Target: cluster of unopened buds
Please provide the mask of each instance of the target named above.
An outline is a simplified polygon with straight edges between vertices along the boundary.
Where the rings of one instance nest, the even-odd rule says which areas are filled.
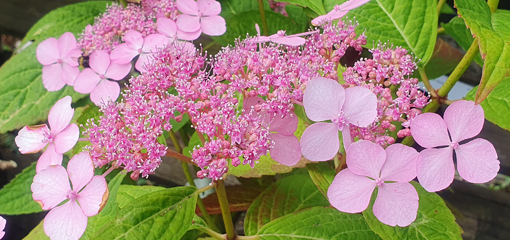
[[[340,130],[347,166],[335,178],[328,192],[331,204],[342,212],[363,212],[368,206],[373,190],[378,187],[378,195],[373,208],[374,214],[381,222],[393,226],[406,226],[416,219],[419,195],[410,183],[416,176],[427,191],[439,191],[451,185],[455,171],[452,156],[456,152],[459,174],[468,181],[477,183],[492,180],[500,167],[493,145],[479,138],[463,145],[458,142],[478,135],[483,125],[483,109],[472,102],[464,101],[455,102],[446,111],[444,119],[432,113],[421,114],[420,109],[428,103],[428,98],[418,89],[417,80],[409,77],[416,68],[415,62],[405,49],[380,45],[371,50],[372,58],[359,60],[342,73],[338,72],[340,61],[349,47],[362,53],[367,37],[355,34],[356,23],[340,21],[334,25],[331,21],[368,1],[349,1],[337,7],[331,12],[311,22],[318,27],[306,33],[287,35],[282,31],[270,36],[254,36],[222,49],[213,59],[207,59],[189,42],[179,40],[195,40],[200,34],[219,35],[225,33],[225,21],[219,15],[221,8],[217,1],[163,0],[159,1],[142,1],[141,5],[130,4],[125,8],[113,4],[93,25],[86,28],[78,43],[72,34],[66,33],[58,39],[51,38],[38,45],[37,56],[43,66],[43,83],[49,91],[58,90],[67,84],[80,93],[90,93],[91,100],[101,107],[102,117],[89,120],[82,134],[91,144],[69,161],[67,172],[62,166],[62,155],[76,144],[80,134],[77,124],[70,124],[73,114],[70,96],[59,100],[49,113],[49,127],[42,125],[23,128],[16,139],[22,153],[36,152],[48,146],[39,161],[32,188],[35,200],[40,201],[45,210],[52,209],[45,222],[45,232],[51,236],[62,234],[72,240],[82,235],[86,225],[86,216],[97,214],[102,203],[99,199],[108,192],[103,176],[93,176],[94,167],[110,166],[123,168],[130,172],[133,180],[153,173],[170,150],[158,140],[167,131],[172,131],[171,121],[190,121],[202,143],[192,148],[191,161],[202,169],[197,174],[199,178],[222,179],[231,167],[247,164],[254,168],[261,157],[268,154],[279,163],[293,167],[304,157],[311,161],[326,161],[336,157],[341,149]],[[85,216],[67,223],[80,228],[68,233],[62,233],[56,226],[66,219],[52,219],[64,212]],[[299,120],[295,112],[298,106],[304,108],[307,118],[315,122],[306,129],[300,139],[295,135]],[[398,143],[389,135],[397,131],[399,138],[412,135],[426,150],[420,152]],[[134,67],[141,74],[131,78],[121,94],[118,81],[124,79],[132,70],[132,61],[138,57]],[[82,54],[88,58],[88,67],[80,71],[77,59]],[[59,183],[60,188],[53,192],[45,190],[52,180]],[[83,173],[76,173],[78,168],[88,169]],[[403,129],[397,129],[395,122],[400,122]],[[344,77],[341,85],[338,77],[341,73]],[[69,188],[68,175],[74,188]],[[68,198],[67,204],[56,206]],[[397,89],[392,97],[392,86]],[[87,205],[80,201],[86,198]]]

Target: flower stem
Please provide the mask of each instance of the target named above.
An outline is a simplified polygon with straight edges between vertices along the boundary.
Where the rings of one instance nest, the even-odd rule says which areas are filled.
[[[167,156],[175,158],[181,161],[188,162],[186,163],[197,164],[192,161],[192,158],[189,157],[177,152],[170,149],[167,149],[166,155],[164,156]]]
[[[177,139],[174,131],[173,130],[169,130],[171,131],[168,131],[169,135],[176,150],[176,152],[181,153],[182,153],[182,149]]]
[[[437,33],[438,35],[444,33],[445,31],[444,27],[441,27],[437,29]]]
[[[431,95],[433,98],[437,98],[437,94],[436,91],[431,85],[425,71],[424,67],[420,67],[419,69],[418,67],[418,71],[420,75],[421,79],[423,82],[427,90]]]
[[[492,13],[494,13],[496,11],[500,0],[488,0],[487,3],[488,4],[490,8]]]
[[[215,239],[224,240],[225,240],[225,235],[223,234],[221,234],[211,229],[207,228],[199,228],[199,230],[209,235]]]
[[[441,13],[441,10],[446,1],[447,0],[439,0],[438,4],[437,5],[437,15],[438,17]]]
[[[230,213],[229,205],[225,188],[223,180],[219,180],[217,181],[216,190],[217,194],[220,205],[221,210],[227,234],[227,240],[234,240],[236,237],[232,220],[231,211]]]
[[[265,11],[264,7],[263,0],[258,0],[259,6],[260,15],[262,20],[263,34],[266,36],[270,35],[269,34],[268,30],[268,26],[267,21],[265,15]]]

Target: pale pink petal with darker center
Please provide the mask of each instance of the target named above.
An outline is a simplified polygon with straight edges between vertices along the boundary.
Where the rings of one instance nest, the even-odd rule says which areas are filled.
[[[220,16],[209,16],[207,17],[202,17],[200,21],[200,25],[203,32],[208,35],[213,36],[218,36],[223,35],[226,31],[226,23],[224,18]]]
[[[55,103],[51,109],[48,116],[48,121],[50,126],[51,132],[55,135],[62,131],[62,130],[68,126],[72,119],[74,115],[74,110],[71,106],[72,101],[72,97],[66,96]]]
[[[70,50],[68,54],[65,56],[63,56],[62,61],[70,66],[74,67],[78,67],[79,65],[78,60],[81,55],[82,55],[82,51],[79,49],[75,48],[75,49]]]
[[[289,166],[293,166],[297,164],[301,158],[300,143],[296,136],[292,135],[288,136],[283,135],[279,133],[271,133],[271,138],[275,143],[274,147],[270,151],[270,156],[276,161],[284,165]]]
[[[177,0],[176,2],[176,6],[179,11],[185,14],[194,15],[198,15],[198,11],[199,11],[197,2],[193,0]]]
[[[414,148],[400,144],[394,144],[389,146],[385,149],[386,155],[386,160],[381,170],[381,174],[380,178],[385,181],[408,182],[416,178],[416,165],[418,153]]]
[[[26,126],[21,129],[15,139],[15,142],[19,149],[22,154],[33,153],[39,151],[44,148],[47,144],[47,142],[42,142],[46,139],[45,135],[50,133],[50,131],[46,124],[41,125],[31,126]]]
[[[198,16],[194,16],[183,14],[182,15],[178,15],[176,19],[176,24],[178,28],[179,29],[185,32],[195,32],[201,29],[200,19]]]
[[[73,123],[69,125],[62,131],[54,137],[54,141],[56,145],[56,152],[58,153],[62,153],[62,154],[72,149],[76,144],[79,138],[79,134],[80,134],[78,125],[74,123]]]
[[[135,30],[129,30],[124,36],[124,38],[123,38],[127,46],[132,49],[136,51],[138,51],[138,49],[141,49],[144,43],[143,35],[139,32]]]
[[[307,116],[313,121],[320,121],[335,119],[341,111],[345,100],[345,91],[341,85],[337,81],[330,79],[319,77],[315,77],[308,82],[303,98],[303,103]]]
[[[358,175],[370,177],[377,180],[380,176],[381,169],[386,160],[386,153],[381,146],[370,141],[364,140],[360,140],[360,141],[352,143],[347,150],[346,161],[347,166],[350,170],[352,172]]]
[[[500,168],[500,163],[498,159],[497,153],[492,143],[484,139],[479,138],[471,141],[465,144],[459,145],[455,152],[457,159],[457,169],[460,176],[468,182],[477,183],[485,183],[495,178]]]
[[[453,182],[455,171],[453,160],[453,148],[442,148],[440,149],[426,149],[420,152],[418,156],[417,167],[417,176],[420,183],[426,190],[430,192],[434,192],[442,190],[446,188]]]
[[[269,130],[272,131],[277,132],[284,135],[292,135],[297,130],[298,122],[298,117],[293,113],[289,113],[291,114],[285,115],[280,114],[274,117],[270,124]]]
[[[63,79],[63,72],[62,65],[57,63],[49,65],[43,66],[42,71],[42,78],[44,87],[49,91],[57,91],[63,88],[66,84],[66,83]]]
[[[60,54],[60,58],[63,59],[68,56],[69,53],[73,50],[77,48],[77,44],[75,36],[70,32],[66,32],[59,37],[58,42],[58,49]]]
[[[367,88],[359,86],[354,87],[345,89],[345,102],[343,106],[342,110],[347,118],[349,123],[361,127],[365,127],[374,122],[377,116],[377,98],[375,94]]]
[[[353,173],[348,168],[339,172],[335,177],[327,192],[328,199],[332,206],[343,212],[352,213],[358,213],[364,211],[368,207],[372,193],[376,186],[375,181],[363,176],[357,175]]]
[[[304,157],[311,161],[326,161],[331,159],[338,153],[339,149],[339,144],[338,129],[336,125],[332,123],[325,123],[319,122],[312,125],[305,129],[301,138],[300,147],[301,145],[301,151]]]
[[[108,71],[107,70],[110,65],[110,57],[109,53],[103,50],[96,50],[90,55],[89,62],[90,68],[99,74],[104,74]]]
[[[214,0],[197,0],[197,4],[200,12],[205,16],[218,15],[221,13],[221,4],[218,2]]]
[[[73,86],[74,84],[75,79],[76,79],[80,72],[78,67],[76,66],[74,67],[64,63],[63,65],[62,63],[62,79],[64,83],[70,86]]]
[[[55,149],[56,147],[54,143],[53,142],[48,144],[48,146],[41,156],[39,158],[37,162],[36,168],[36,172],[38,173],[43,170],[52,165],[61,165],[63,160],[63,154],[61,153],[57,153]]]
[[[419,197],[417,192],[413,186],[409,183],[385,183],[379,187],[377,197],[373,206],[373,212],[379,221],[387,225],[404,227],[410,225],[416,218],[419,205]]]
[[[57,62],[57,61],[60,57],[60,56],[58,48],[58,40],[52,37],[45,40],[38,45],[36,51],[36,56],[39,62],[43,65],[49,65]]]
[[[117,80],[121,80],[128,75],[131,70],[131,63],[124,64],[120,64],[113,62],[112,62],[108,68],[106,73],[105,76],[106,77],[110,79]]]
[[[33,193],[33,199],[41,204],[43,210],[48,210],[56,206],[62,202],[67,199],[67,194],[71,189],[69,183],[68,177],[65,168],[60,165],[52,165],[43,170],[36,174],[31,185],[31,190]]]
[[[118,45],[114,50],[113,49],[110,56],[112,61],[119,64],[125,64],[130,63],[132,59],[136,57],[139,53],[137,50],[130,48],[126,43]]]
[[[53,240],[78,240],[82,236],[86,229],[88,219],[83,213],[80,207],[77,202],[74,200],[66,203],[51,210],[45,217],[43,226],[44,228],[44,232]]]
[[[103,196],[107,189],[107,184],[105,178],[99,175],[95,175],[85,187],[78,195],[77,199],[80,204],[82,210],[85,215],[90,217],[96,215],[100,209],[101,205],[103,202]]]
[[[460,100],[453,103],[445,110],[444,116],[444,120],[448,128],[448,130],[452,139],[452,142],[457,143],[463,140],[474,137],[480,133],[483,127],[485,121],[483,108],[479,105],[475,105],[473,101]]]
[[[92,178],[94,175],[94,168],[92,160],[88,151],[84,151],[80,153],[73,156],[69,162],[67,168],[67,172],[69,177],[71,181],[73,190],[77,192],[81,190]]]
[[[120,87],[118,83],[113,81],[106,80],[102,80],[98,85],[90,94],[90,99],[98,106],[109,101],[116,101],[120,93]]]
[[[447,146],[451,144],[446,124],[442,118],[438,114],[432,113],[423,113],[423,114],[416,116],[411,123],[410,127],[412,136],[418,144],[425,148],[429,148],[441,146]]]
[[[74,90],[77,92],[85,94],[92,92],[96,87],[101,80],[100,76],[90,68],[87,68],[80,72],[80,73],[77,77],[74,83]]]

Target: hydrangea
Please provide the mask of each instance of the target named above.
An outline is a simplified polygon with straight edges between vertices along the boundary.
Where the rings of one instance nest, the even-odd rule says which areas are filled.
[[[164,35],[158,34],[151,34],[145,37],[146,38],[142,37],[142,34],[134,30],[130,30],[125,34],[124,39],[125,43],[119,45],[110,53],[111,60],[119,64],[126,64],[131,62],[131,60],[137,56],[139,57],[135,64],[135,67],[138,71],[143,72],[145,71],[143,67],[150,61],[150,57],[153,51],[166,45],[168,41]]]
[[[202,32],[211,36],[218,36],[224,34],[226,31],[226,23],[223,17],[219,16],[221,9],[220,3],[214,0],[200,0],[196,1],[192,0],[177,0],[176,3],[178,10],[183,13],[177,16],[176,24],[181,31],[194,36],[198,37]],[[195,40],[190,38],[181,38],[187,40]]]
[[[346,15],[349,11],[359,7],[370,1],[371,0],[349,0],[339,5],[336,5],[331,11],[324,15],[314,18],[311,22],[312,24],[316,26],[328,21],[331,21],[339,19]]]

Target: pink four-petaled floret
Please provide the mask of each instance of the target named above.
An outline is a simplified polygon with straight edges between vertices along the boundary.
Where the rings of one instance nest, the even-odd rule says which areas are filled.
[[[192,0],[177,0],[176,3],[178,10],[183,13],[177,16],[176,24],[183,33],[178,33],[181,39],[188,40],[195,40],[202,32],[211,36],[218,36],[224,34],[226,31],[226,23],[223,17],[219,16],[221,9],[220,3],[214,0],[200,0],[196,1]]]
[[[124,37],[125,44],[124,42],[118,46],[111,52],[110,56],[112,61],[119,64],[126,64],[131,62],[131,60],[137,56],[139,57],[135,64],[136,69],[141,72],[145,72],[144,65],[150,62],[150,57],[154,51],[158,48],[164,47],[168,42],[168,38],[163,35],[159,34],[153,34],[149,35],[144,38],[141,33],[135,30],[129,30]]]
[[[324,15],[315,18],[310,22],[314,25],[317,26],[323,23],[323,22],[336,20],[341,18],[346,15],[349,11],[359,7],[365,4],[371,0],[349,0],[340,5],[336,5],[333,10]]]

